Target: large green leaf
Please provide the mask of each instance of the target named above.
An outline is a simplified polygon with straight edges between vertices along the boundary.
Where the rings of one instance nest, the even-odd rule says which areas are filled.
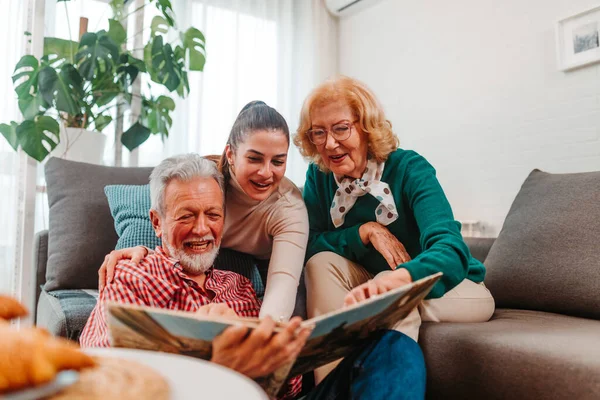
[[[154,37],[158,35],[156,34],[167,34],[169,29],[169,24],[166,19],[160,16],[156,16],[152,19],[151,24],[151,37]]]
[[[153,43],[154,42],[150,41],[145,45],[144,50],[144,62],[146,66],[147,73],[149,74],[151,80],[155,82],[159,82],[157,74],[152,65],[152,49]]]
[[[79,44],[77,42],[58,38],[48,37],[50,38],[44,38],[44,56],[50,64],[56,67],[65,62],[74,63],[75,55],[78,49]]]
[[[168,137],[169,129],[173,123],[170,114],[175,108],[175,102],[170,97],[164,96],[160,96],[155,100],[151,100],[147,101],[148,108],[146,118],[148,127],[153,134],[160,134],[163,138]]]
[[[98,115],[94,120],[94,126],[96,131],[100,132],[107,126],[112,122],[112,117],[109,115]]]
[[[117,79],[121,84],[125,88],[129,87],[133,83],[140,72],[146,72],[146,65],[143,61],[136,58],[127,53],[122,53],[119,58],[119,64],[117,70]]]
[[[57,146],[60,140],[59,135],[59,124],[52,117],[46,116],[40,116],[32,120],[24,120],[16,129],[19,142],[24,151],[30,156],[40,162]]]
[[[186,50],[178,44],[173,51],[174,55],[174,61],[178,64],[183,67],[185,67],[185,58]]]
[[[119,50],[117,44],[109,37],[105,31],[101,31],[97,33],[85,33],[81,39],[79,46],[79,50],[76,55],[76,62],[78,63],[81,76],[88,80],[92,80],[95,75],[100,75],[108,71],[111,71],[113,66],[118,61]]]
[[[170,0],[156,0],[156,7],[160,10],[170,26],[174,26],[175,25],[174,18],[174,14]]]
[[[18,85],[15,88],[18,98],[26,98],[34,95],[37,91],[39,72],[39,62],[34,56],[26,55],[21,58],[15,67],[14,73],[12,77],[13,83]]]
[[[121,140],[122,144],[131,151],[132,151],[146,141],[150,135],[150,129],[138,122],[135,122],[127,131],[122,134]]]
[[[192,71],[203,71],[206,59],[205,38],[201,31],[191,26],[183,35],[183,44],[189,56],[189,61],[188,68]]]
[[[178,95],[182,98],[184,98],[189,94],[190,88],[189,84],[188,73],[184,70],[182,73],[180,85],[178,86],[177,91]]]
[[[113,18],[117,20],[121,20],[124,19],[125,15],[125,0],[112,0],[110,1],[110,5],[112,12]]]
[[[176,90],[180,97],[185,98],[189,92],[189,83],[188,74],[185,67],[185,49],[177,45],[174,51],[175,61],[179,67],[179,69],[181,72],[181,76],[180,83]]]
[[[58,74],[54,68],[47,66],[42,68],[39,73],[39,89],[42,96],[47,103],[52,105],[59,111],[63,111],[71,115],[76,115],[80,113],[83,102],[83,81],[77,70],[70,64],[65,64]]]
[[[107,34],[113,41],[116,44],[120,46],[126,41],[127,35],[126,31],[121,23],[117,20],[113,19],[109,19],[109,30]]]
[[[50,105],[43,99],[42,95],[38,93],[38,94],[32,96],[28,96],[18,99],[18,105],[24,119],[31,119],[39,114],[44,112]]]
[[[151,55],[152,63],[152,67],[156,72],[157,82],[162,84],[170,91],[176,90],[180,83],[181,67],[176,62],[174,53],[170,44],[163,44],[163,40],[162,36],[156,36],[152,42],[152,51]]]
[[[10,125],[6,124],[0,124],[0,132],[6,139],[11,146],[15,151],[18,149],[19,144],[17,132],[16,130],[18,125],[15,121],[11,121]]]
[[[34,57],[30,55],[26,55],[18,62],[15,68],[15,72],[12,78],[13,82],[18,85],[15,88],[18,98],[18,102],[19,108],[25,119],[31,119],[49,107],[49,105],[38,92],[39,78],[39,72],[40,72],[38,60]]]
[[[135,57],[130,54],[127,54],[127,62],[132,65],[133,65],[137,68],[142,72],[146,72],[146,65],[144,61]]]

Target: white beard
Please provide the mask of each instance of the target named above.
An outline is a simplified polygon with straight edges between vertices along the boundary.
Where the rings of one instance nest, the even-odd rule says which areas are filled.
[[[206,253],[190,255],[186,253],[184,249],[174,249],[167,240],[163,240],[163,244],[168,250],[171,257],[178,259],[183,270],[186,273],[193,276],[202,274],[209,270],[213,265],[219,250],[219,248],[211,235],[204,237],[198,240],[213,240],[214,245],[213,249]]]

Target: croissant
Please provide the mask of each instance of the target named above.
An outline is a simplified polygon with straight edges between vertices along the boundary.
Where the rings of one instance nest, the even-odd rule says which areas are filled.
[[[24,316],[28,314],[26,308],[22,305],[15,299],[11,297],[4,295],[0,294],[0,319],[9,320],[15,318]]]
[[[15,390],[48,382],[54,379],[59,370],[72,369],[78,370],[95,365],[94,360],[89,356],[81,352],[76,344],[60,338],[52,337],[47,331],[37,328],[24,328],[17,331],[6,322],[1,322],[0,327],[0,393]]]

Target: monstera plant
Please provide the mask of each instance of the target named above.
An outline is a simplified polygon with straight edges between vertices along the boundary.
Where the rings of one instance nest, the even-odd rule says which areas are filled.
[[[86,33],[77,41],[54,38],[44,38],[44,55],[39,59],[31,55],[23,56],[16,66],[12,78],[23,119],[21,123],[0,124],[0,132],[16,151],[20,146],[31,158],[41,161],[56,147],[60,140],[60,125],[102,131],[111,123],[116,106],[141,100],[141,112],[138,119],[122,134],[122,142],[130,151],[139,146],[153,133],[167,138],[172,122],[171,115],[175,108],[175,102],[171,96],[136,93],[133,89],[133,82],[141,75],[146,74],[150,80],[165,87],[170,92],[184,98],[189,92],[188,71],[203,71],[205,60],[205,38],[199,30],[192,27],[184,31],[178,31],[175,26],[175,18],[170,0],[146,0],[146,5],[153,4],[161,12],[151,21],[149,41],[144,46],[143,59],[136,58],[126,47],[127,33],[122,23],[125,19],[125,0],[112,0],[110,4],[113,16],[109,21],[109,29]],[[140,7],[133,12],[143,12]]]

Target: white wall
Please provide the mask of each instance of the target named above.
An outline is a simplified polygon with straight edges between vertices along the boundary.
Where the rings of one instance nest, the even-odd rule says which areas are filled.
[[[453,207],[457,219],[482,221],[485,225],[483,236],[497,236],[515,195],[532,168],[558,173],[600,170],[600,63],[564,74],[556,68],[555,29],[556,21],[599,5],[600,0],[386,0],[339,22],[339,67],[341,73],[355,77],[367,83],[379,97],[404,148],[414,149],[426,157],[437,169],[439,178]]]

